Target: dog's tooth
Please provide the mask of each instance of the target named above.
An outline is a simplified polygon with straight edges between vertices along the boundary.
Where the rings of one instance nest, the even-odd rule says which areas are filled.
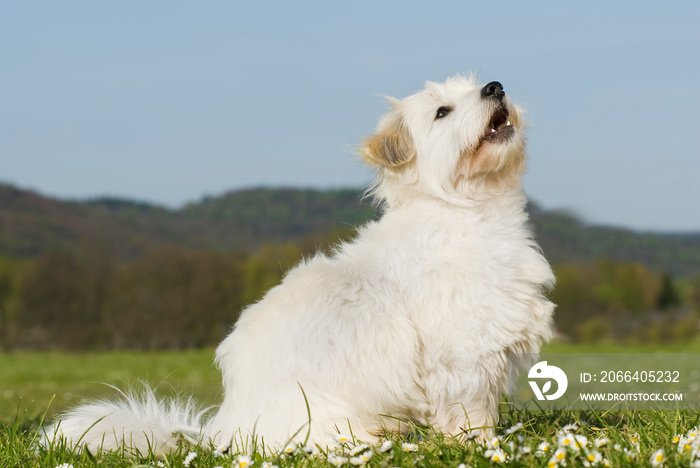
[[[509,126],[511,126],[511,124],[509,120],[508,119],[506,125]]]

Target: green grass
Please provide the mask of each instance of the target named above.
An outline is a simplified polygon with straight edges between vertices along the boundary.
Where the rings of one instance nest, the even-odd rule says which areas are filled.
[[[55,467],[65,463],[80,466],[128,467],[137,466],[156,466],[157,460],[148,454],[127,456],[123,453],[91,454],[87,452],[75,453],[60,445],[51,451],[37,450],[33,443],[38,425],[44,417],[49,418],[86,398],[107,397],[115,394],[105,383],[123,387],[140,379],[160,388],[165,393],[182,393],[196,395],[204,405],[214,404],[221,399],[220,373],[212,366],[213,350],[146,353],[122,352],[83,354],[33,353],[0,354],[0,467]],[[536,412],[504,409],[502,417],[504,427],[521,421],[524,427],[513,435],[504,435],[501,428],[496,431],[502,436],[500,443],[507,457],[506,466],[546,466],[551,454],[539,456],[535,454],[537,446],[546,440],[556,449],[558,432],[567,424],[576,423],[579,427],[577,433],[588,438],[587,450],[593,450],[592,441],[600,437],[609,437],[610,443],[598,451],[614,466],[648,466],[653,451],[664,448],[667,466],[690,466],[691,452],[679,453],[672,437],[684,433],[700,424],[700,412],[630,412],[558,411]],[[488,466],[495,464],[487,456],[485,446],[476,443],[447,440],[422,428],[422,435],[416,451],[405,452],[399,445],[407,439],[394,439],[393,451],[381,453],[376,446],[367,448],[372,455],[366,466],[424,467]],[[580,346],[560,343],[547,345],[543,352],[700,352],[700,342],[685,345],[658,347],[626,347],[610,344]],[[181,467],[190,450],[199,454],[190,467],[232,466],[239,454],[234,451],[217,458],[208,449],[183,444],[178,451],[161,460],[166,467]],[[328,453],[309,454],[297,449],[291,455],[252,453],[251,466],[262,467],[264,461],[280,466],[330,467]],[[565,455],[569,466],[581,466],[583,454],[569,449]],[[349,447],[335,455],[350,457]],[[530,453],[524,453],[522,447],[529,447]],[[638,436],[638,450],[633,440]]]
[[[18,411],[30,419],[35,419],[46,413],[48,418],[86,399],[105,397],[116,394],[105,384],[124,387],[141,380],[166,392],[190,394],[194,395],[206,405],[214,404],[221,399],[221,374],[213,364],[214,349],[177,352],[118,352],[75,354],[22,352],[0,355],[0,421],[12,421]]]

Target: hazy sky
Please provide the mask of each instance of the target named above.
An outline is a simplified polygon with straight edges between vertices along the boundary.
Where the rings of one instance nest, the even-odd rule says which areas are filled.
[[[426,80],[441,81],[454,74],[478,71],[481,82],[500,80],[514,101],[528,109],[530,162],[525,184],[527,195],[547,208],[570,208],[592,222],[659,231],[700,229],[700,141],[697,115],[700,103],[700,2],[541,2],[282,1],[30,1],[3,2],[0,12],[0,180],[64,199],[111,195],[175,206],[234,189],[261,185],[311,187],[365,186],[372,176],[354,157],[353,148],[370,133],[386,107],[381,95],[403,97],[421,89]]]

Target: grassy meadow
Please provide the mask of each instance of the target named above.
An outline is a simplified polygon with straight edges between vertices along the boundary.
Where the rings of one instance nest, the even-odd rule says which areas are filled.
[[[74,453],[62,446],[48,452],[35,450],[33,442],[39,422],[86,399],[113,396],[116,392],[107,385],[123,388],[142,381],[156,387],[164,394],[182,393],[196,396],[204,406],[215,404],[221,399],[220,373],[213,365],[213,349],[175,352],[115,352],[80,354],[16,352],[0,355],[0,467],[47,466],[154,466],[191,467],[266,466],[434,466],[443,467],[504,465],[509,466],[603,466],[700,466],[700,438],[697,433],[700,413],[687,411],[637,412],[556,411],[536,412],[504,409],[497,439],[481,443],[446,440],[421,428],[415,429],[422,434],[417,438],[390,439],[394,443],[371,447],[350,441],[337,451],[327,452],[307,447],[290,449],[288,453],[258,453],[242,455],[233,449],[223,453],[183,443],[180,451],[160,460],[145,453],[131,458],[118,453],[106,454]],[[608,343],[589,345],[554,343],[547,345],[542,351],[552,353],[575,352],[669,352],[700,353],[700,339],[683,345],[645,346],[624,346]]]
[[[221,375],[213,363],[214,349],[181,351],[141,352],[126,351],[82,354],[18,352],[0,355],[0,420],[12,421],[18,412],[31,420],[45,415],[49,418],[85,399],[104,397],[117,394],[109,385],[125,388],[143,381],[167,394],[183,393],[196,395],[205,405],[215,404],[221,396]]]

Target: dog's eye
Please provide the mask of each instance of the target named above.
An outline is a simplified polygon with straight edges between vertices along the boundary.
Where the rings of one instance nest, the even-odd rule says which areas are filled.
[[[442,106],[438,108],[435,118],[435,120],[440,119],[448,115],[453,109],[452,107],[448,106]]]

